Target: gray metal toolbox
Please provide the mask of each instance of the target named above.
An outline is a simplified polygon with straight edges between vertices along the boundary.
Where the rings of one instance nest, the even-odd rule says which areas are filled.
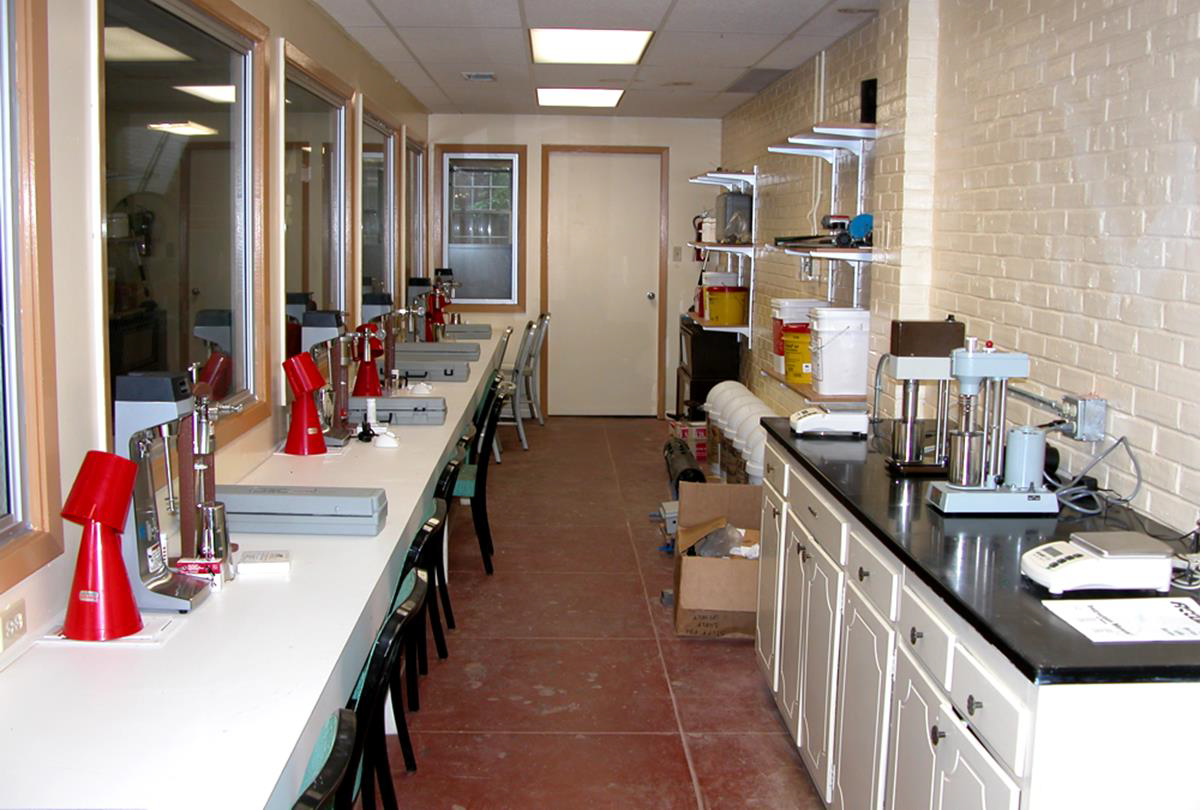
[[[399,426],[410,425],[443,425],[446,417],[446,405],[444,397],[401,394],[392,395],[375,398],[376,418],[380,423]],[[352,396],[349,401],[348,418],[352,424],[359,424],[366,418],[367,398]]]
[[[397,364],[413,361],[439,360],[476,361],[480,356],[480,344],[476,342],[441,341],[439,342],[405,342],[396,344],[396,358]]]
[[[387,515],[386,491],[380,488],[246,485],[217,485],[215,499],[225,504],[228,529],[233,532],[375,536],[383,529]]]
[[[419,360],[402,357],[398,357],[395,366],[400,375],[407,378],[411,381],[442,382],[466,382],[469,378],[470,367],[467,361],[440,359]]]
[[[481,339],[485,340],[492,338],[492,328],[490,324],[470,323],[464,323],[452,324],[454,323],[445,325],[445,334],[456,339]]]

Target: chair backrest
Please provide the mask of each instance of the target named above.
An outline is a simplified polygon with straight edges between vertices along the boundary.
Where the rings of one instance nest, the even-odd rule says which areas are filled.
[[[425,522],[415,535],[411,543],[402,568],[401,577],[402,584],[410,571],[417,569],[430,570],[428,557],[430,553],[441,553],[437,543],[430,544],[432,538],[439,537],[447,516],[447,503],[444,499],[434,498],[434,512]]]
[[[532,374],[539,366],[541,353],[547,334],[550,316],[549,313],[542,313],[537,320],[534,344],[527,359],[525,368],[528,374]]]
[[[498,388],[478,446],[482,448],[476,455],[475,492],[482,492],[486,483],[487,471],[492,454],[490,450],[501,414],[511,394],[510,384],[506,384],[502,387]]]
[[[527,321],[523,336],[514,359],[512,379],[515,381],[519,375],[525,373],[537,336],[538,329],[535,321]]]
[[[413,587],[406,599],[389,615],[377,637],[369,655],[362,689],[357,698],[351,700],[357,727],[352,751],[348,766],[348,773],[357,774],[362,760],[366,740],[374,724],[382,724],[389,677],[403,648],[402,642],[408,625],[425,601],[428,590],[428,577],[424,571],[417,568]],[[357,786],[357,779],[345,778],[338,789],[336,804],[341,807],[352,807]],[[363,777],[370,778],[365,772]]]
[[[473,422],[474,428],[473,436],[468,443],[469,449],[466,463],[475,463],[477,455],[485,446],[483,442],[483,435],[488,416],[490,415],[501,380],[502,375],[498,370],[493,375],[488,387],[477,408]]]
[[[356,735],[357,722],[354,712],[342,707],[331,716],[318,743],[318,747],[329,747],[324,753],[323,764],[294,805],[292,810],[329,810],[333,808],[336,795],[350,768]]]
[[[446,501],[452,496],[455,484],[462,466],[466,459],[466,452],[460,448],[456,453],[454,458],[450,459],[442,469],[434,491],[434,498]]]
[[[496,357],[496,368],[502,366],[505,353],[513,331],[513,326],[507,326],[499,342],[499,348]]]

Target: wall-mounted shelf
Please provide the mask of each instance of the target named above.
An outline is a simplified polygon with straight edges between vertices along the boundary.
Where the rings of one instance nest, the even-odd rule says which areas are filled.
[[[835,396],[818,394],[812,384],[800,384],[788,382],[785,376],[771,369],[765,369],[760,372],[801,396],[809,402],[836,405],[866,405],[866,396]]]
[[[699,318],[692,314],[688,314],[688,317],[696,324],[707,331],[735,333],[750,338],[750,330],[749,324],[732,326],[712,325],[706,320]]]
[[[753,256],[755,252],[755,245],[751,244],[731,244],[700,242],[687,242],[689,247],[706,251],[712,251],[722,253],[728,253],[749,256]]]
[[[866,166],[866,156],[878,132],[874,125],[837,122],[822,122],[805,131],[789,136],[787,143],[768,146],[768,152],[820,158],[831,165],[831,212],[841,213],[839,202],[839,167],[843,157],[854,156],[857,160],[856,213],[862,214],[865,206]]]
[[[881,258],[870,248],[838,248],[830,246],[823,246],[811,248],[797,248],[771,246],[767,249],[790,255],[824,260],[863,263],[875,261]]]
[[[718,170],[706,173],[689,178],[689,182],[700,184],[715,185],[731,190],[743,189],[748,190],[756,187],[757,177],[756,172],[731,172]]]
[[[812,126],[812,131],[816,133],[868,140],[873,140],[877,138],[878,132],[875,124],[844,122],[822,122]]]

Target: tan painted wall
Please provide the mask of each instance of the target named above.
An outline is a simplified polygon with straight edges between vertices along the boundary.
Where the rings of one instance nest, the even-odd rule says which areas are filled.
[[[692,238],[691,217],[713,205],[714,188],[689,183],[687,178],[715,168],[719,161],[720,125],[717,119],[627,118],[607,118],[584,116],[547,116],[451,115],[430,115],[431,160],[435,143],[488,144],[526,144],[528,148],[526,225],[523,231],[526,241],[526,312],[518,314],[471,315],[466,319],[490,323],[499,328],[514,326],[513,351],[526,321],[539,313],[540,294],[541,184],[541,144],[666,146],[670,148],[666,388],[666,410],[673,410],[675,395],[675,369],[678,364],[678,315],[689,307],[700,264],[693,262],[685,243]],[[673,261],[673,249],[683,245],[682,261]],[[555,321],[550,332],[551,341],[555,331],[569,326]],[[433,257],[430,267],[439,266],[440,257]]]
[[[105,359],[104,278],[100,229],[102,182],[99,82],[102,64],[99,52],[100,4],[95,0],[58,0],[48,4],[52,228],[59,407],[58,415],[62,493],[68,492],[86,450],[109,447]],[[322,11],[305,0],[245,0],[239,4],[270,28],[269,79],[278,100],[269,120],[270,141],[281,149],[282,36],[346,82],[362,91],[375,109],[421,139],[426,135],[427,116],[423,107]],[[63,609],[79,541],[79,528],[66,523],[65,554],[0,596],[0,605],[25,598],[32,638],[43,632]],[[281,431],[284,414],[280,412],[220,451],[218,465],[220,480],[237,479],[263,460]],[[282,240],[275,237],[269,276],[272,294],[279,300],[272,308],[270,367],[276,369],[281,361],[282,325]],[[282,233],[277,194],[267,224],[277,235]],[[269,184],[279,190],[283,184],[278,157],[270,165]],[[281,374],[273,382],[277,394],[282,388]]]

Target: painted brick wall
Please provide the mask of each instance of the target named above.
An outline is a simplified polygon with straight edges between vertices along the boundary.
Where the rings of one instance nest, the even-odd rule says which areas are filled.
[[[1197,135],[1200,129],[1200,3],[1195,0],[1079,0],[942,0],[940,8],[932,303],[934,312],[965,315],[970,333],[1028,353],[1032,359],[1031,387],[1049,395],[1094,391],[1111,401],[1110,431],[1134,443],[1146,482],[1135,505],[1183,531],[1194,527],[1200,495],[1200,212],[1197,195]],[[1099,468],[1102,485],[1127,494],[1134,484],[1130,463],[1122,454]],[[1098,447],[1063,442],[1068,466],[1075,472]],[[1018,407],[1011,412],[1016,420],[1048,421],[1049,415]]]
[[[761,172],[758,244],[771,244],[777,236],[818,233],[821,216],[831,212],[829,165],[817,159],[768,153],[766,148],[822,120],[858,120],[860,81],[875,75],[879,24],[876,17],[825,51],[823,69],[818,56],[763,91],[722,120],[722,166],[732,169],[748,169],[757,164]],[[824,298],[825,283],[800,280],[801,259],[783,254],[761,253],[756,262],[755,287],[755,310],[752,314],[751,362],[743,369],[744,383],[779,413],[789,413],[803,404],[801,398],[761,373],[772,365],[770,338],[770,298]],[[845,213],[853,213],[855,167],[852,161],[843,168],[840,193]],[[848,303],[850,293],[848,272],[839,276],[839,300]],[[819,92],[822,71],[824,75],[824,92]]]

